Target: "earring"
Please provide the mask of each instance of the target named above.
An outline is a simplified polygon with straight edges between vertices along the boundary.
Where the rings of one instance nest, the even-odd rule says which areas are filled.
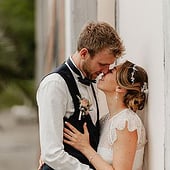
[[[115,99],[116,103],[118,100],[118,92],[116,92]]]

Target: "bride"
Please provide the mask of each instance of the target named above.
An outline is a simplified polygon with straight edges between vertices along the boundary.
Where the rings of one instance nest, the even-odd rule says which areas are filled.
[[[146,102],[148,90],[148,79],[146,71],[141,67],[136,65],[129,61],[127,61],[122,64],[115,67],[108,73],[101,78],[98,83],[97,87],[104,92],[106,97],[109,113],[104,116],[100,121],[101,130],[100,141],[98,147],[97,152],[90,146],[89,141],[89,136],[86,124],[85,122],[84,127],[84,133],[80,133],[77,129],[73,127],[70,123],[66,122],[67,128],[64,129],[64,142],[70,145],[84,154],[88,159],[90,163],[94,166],[96,170],[142,170],[144,150],[144,148],[146,141],[145,129],[141,120],[137,114],[137,110],[142,110],[144,107]]]

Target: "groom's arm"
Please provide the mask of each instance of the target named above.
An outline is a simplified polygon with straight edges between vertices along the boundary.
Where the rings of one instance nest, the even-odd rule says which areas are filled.
[[[40,139],[41,151],[41,155],[43,162],[44,162],[54,169],[67,170],[90,170],[89,166],[81,163],[75,158],[70,155],[66,152],[64,151],[63,138],[63,118],[65,114],[67,106],[68,93],[69,93],[66,85],[63,79],[62,78],[58,78],[56,79],[57,74],[54,75],[50,75],[51,77],[49,81],[49,78],[45,78],[41,84],[37,92],[37,100],[39,112],[39,121]]]

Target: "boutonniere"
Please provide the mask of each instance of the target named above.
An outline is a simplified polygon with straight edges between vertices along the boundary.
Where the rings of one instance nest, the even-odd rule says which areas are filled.
[[[79,108],[80,109],[79,120],[81,120],[81,117],[86,115],[90,113],[89,112],[91,109],[90,108],[92,104],[91,104],[89,100],[84,97],[81,97],[77,96],[79,100],[80,105]]]

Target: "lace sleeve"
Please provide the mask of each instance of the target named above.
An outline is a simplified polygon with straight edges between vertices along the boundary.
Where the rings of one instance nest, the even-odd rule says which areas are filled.
[[[126,124],[127,121],[128,130],[131,131],[137,130],[138,140],[138,145],[141,144],[145,144],[146,139],[145,134],[145,130],[141,120],[137,114],[130,110],[128,110],[126,111],[121,114],[116,116],[113,120],[110,127],[110,131],[109,138],[110,144],[112,144],[117,140],[117,136],[116,129],[121,130],[123,130],[125,128]]]

